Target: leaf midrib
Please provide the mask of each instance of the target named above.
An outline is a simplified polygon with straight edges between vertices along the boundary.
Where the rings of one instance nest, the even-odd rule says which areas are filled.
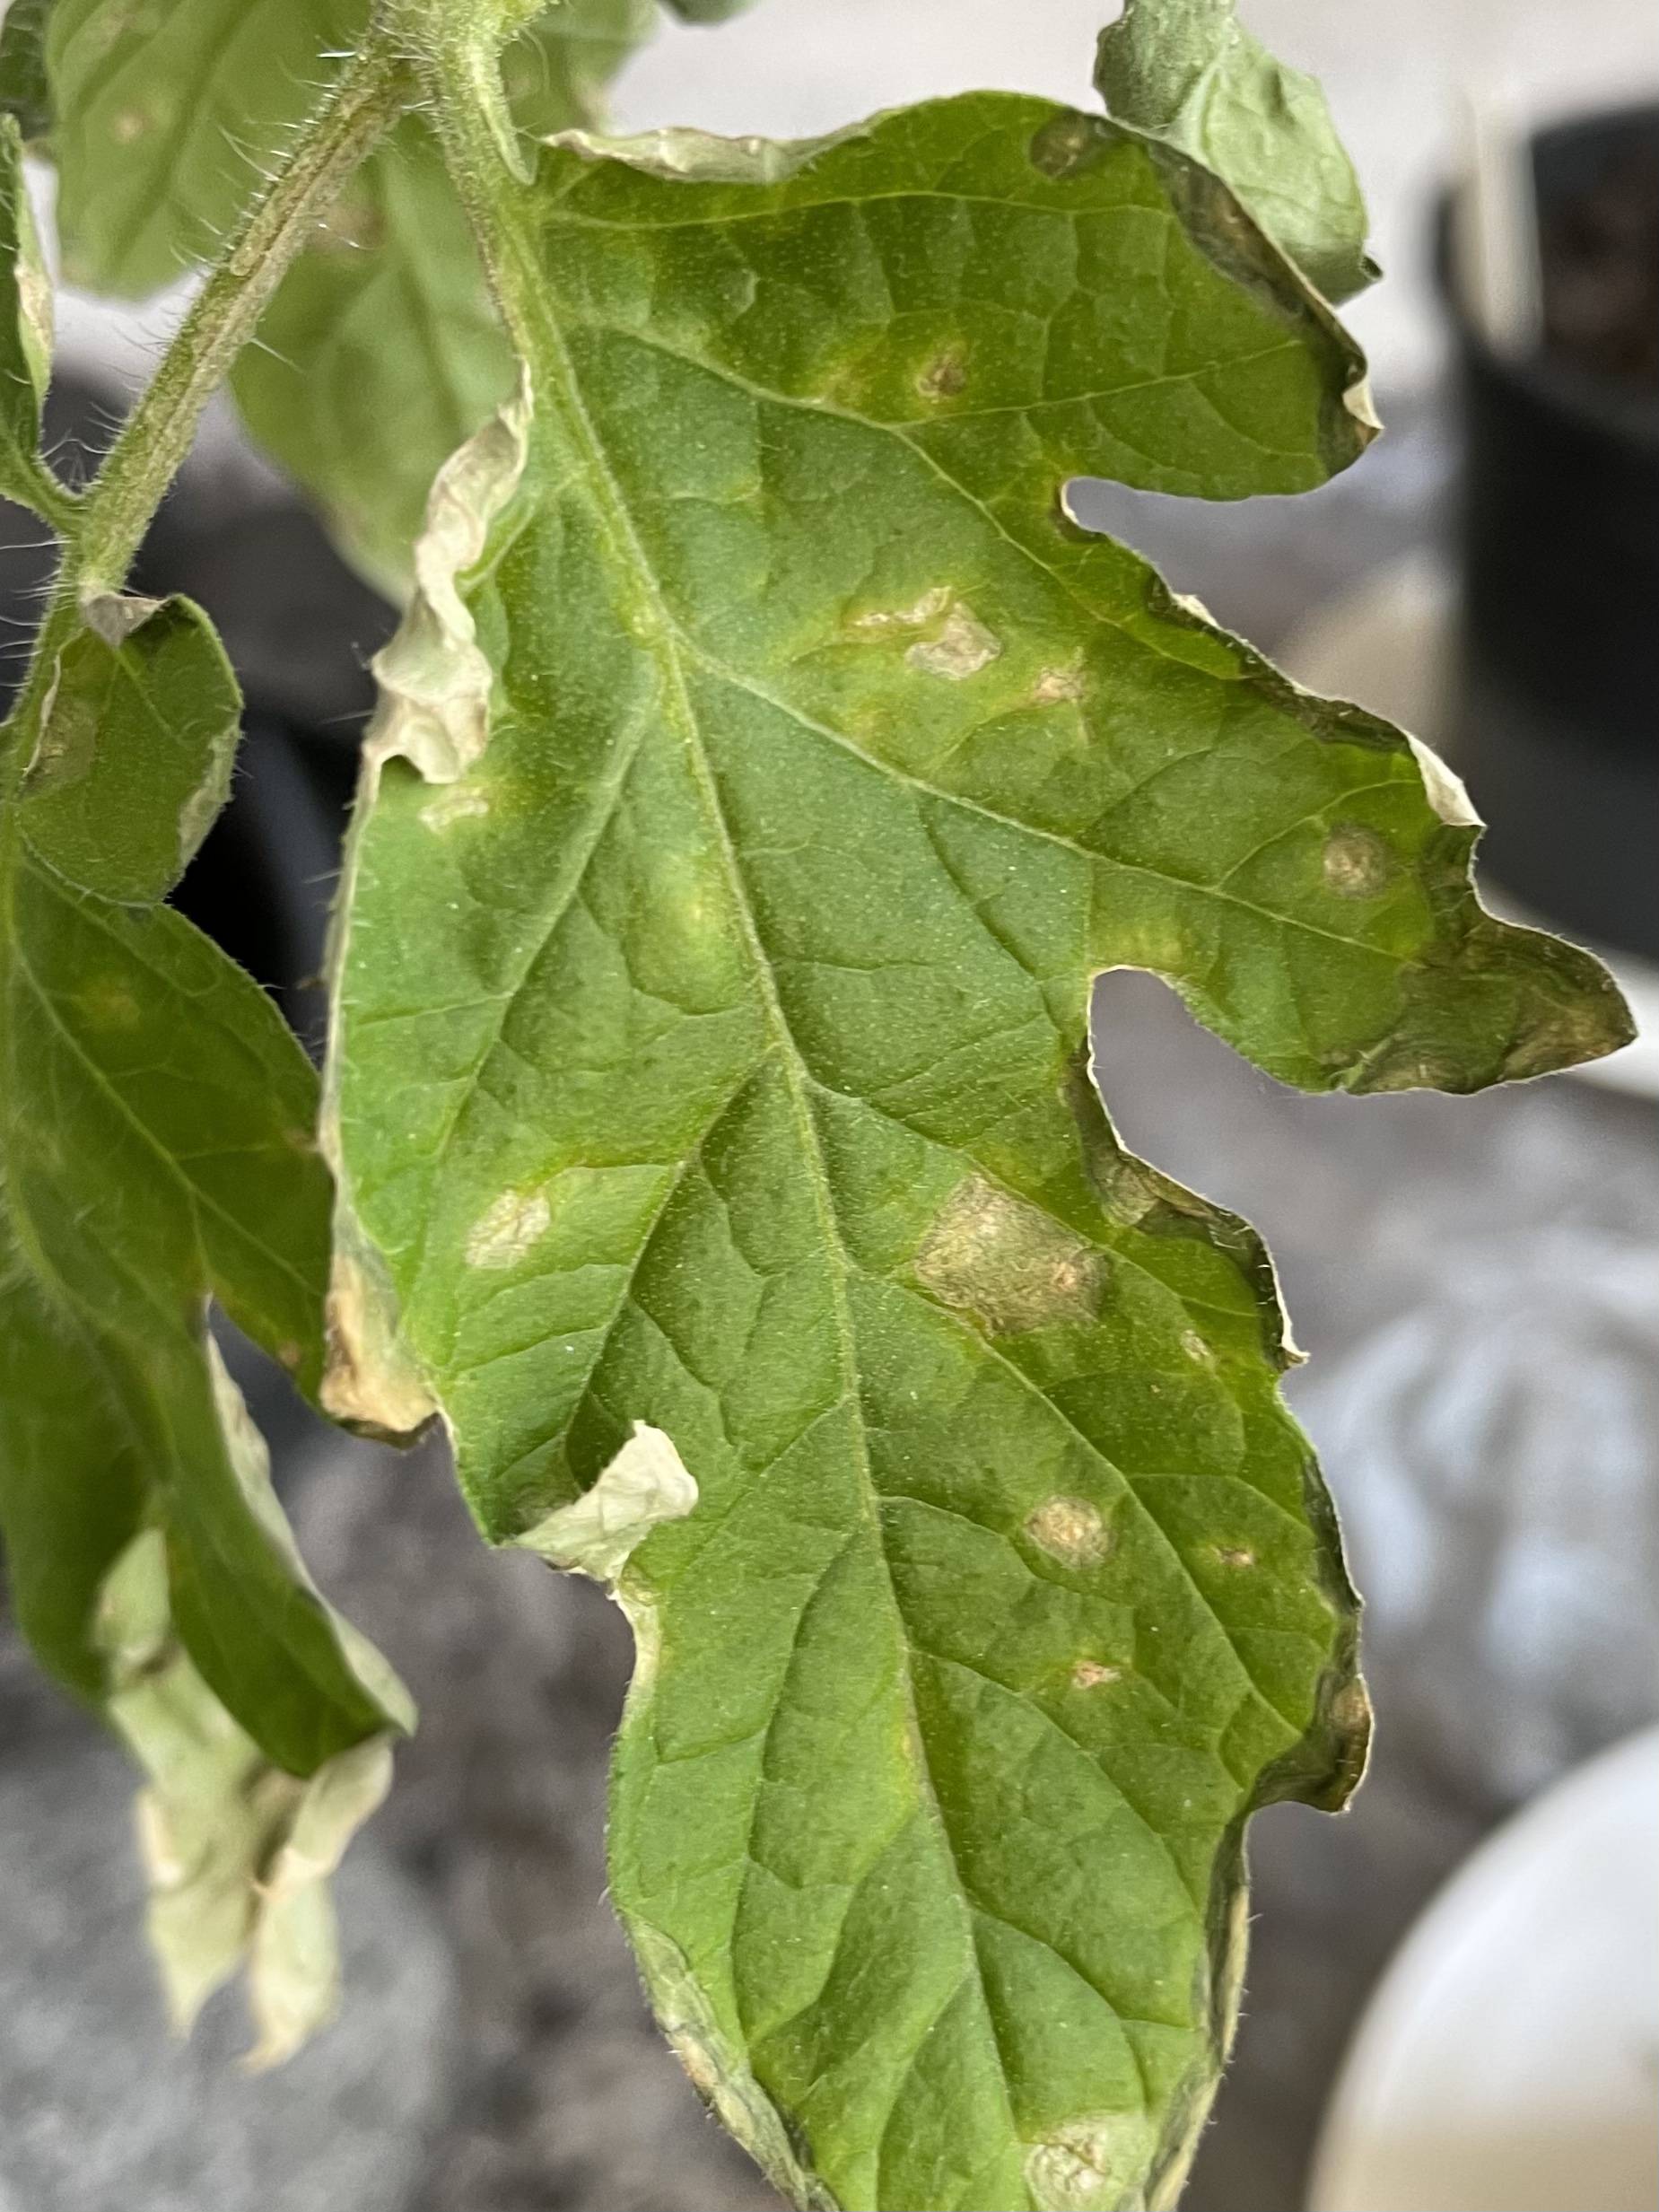
[[[722,861],[759,994],[773,1033],[826,1253],[844,1389],[853,1418],[863,1513],[881,1566],[896,1644],[919,1782],[949,1871],[962,1942],[993,2049],[1009,2140],[1025,2143],[1014,2110],[992,2007],[979,1958],[972,1902],[936,1786],[916,1697],[908,1632],[887,1557],[871,1462],[847,1287],[850,1263],[834,1214],[827,1171],[806,1089],[811,1079],[783,1010],[698,723],[677,647],[678,634],[584,398],[560,326],[551,309],[533,235],[504,223],[502,242],[521,264],[519,299],[530,303],[542,341],[543,390],[550,389],[577,447],[588,455],[589,481],[614,541],[624,553],[650,619],[646,650],[654,651],[678,712],[686,752]],[[944,2002],[948,2006],[961,1985],[957,1981]]]

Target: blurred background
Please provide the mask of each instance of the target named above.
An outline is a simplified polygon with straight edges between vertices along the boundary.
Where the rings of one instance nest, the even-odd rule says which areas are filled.
[[[1651,1044],[1601,1070],[1478,1099],[1304,1100],[1256,1077],[1148,980],[1113,975],[1095,1007],[1102,1085],[1129,1139],[1169,1171],[1252,1217],[1274,1249],[1308,1364],[1288,1386],[1327,1463],[1370,1608],[1369,1674],[1381,1719],[1372,1777],[1342,1820],[1279,1807],[1254,1827],[1254,1947],[1239,2050],[1184,2202],[1206,2212],[1637,2212],[1659,2195],[1659,1750],[1649,1730],[1659,1710],[1659,1109]],[[629,1664],[625,1630],[595,1590],[480,1550],[434,1447],[401,1457],[325,1433],[251,1367],[243,1378],[275,1447],[279,1482],[319,1579],[395,1661],[423,1708],[390,1805],[354,1851],[342,1889],[351,1995],[337,2027],[284,2074],[250,2083],[231,2063],[244,2039],[232,2001],[218,2003],[188,2051],[169,2045],[140,1941],[122,1760],[3,1647],[0,1674],[0,2212],[757,2212],[775,2200],[709,2122],[650,2024],[601,1893],[605,1760]],[[1465,767],[1491,828],[1489,898],[1602,946],[1645,1010],[1659,960],[1659,0],[1247,0],[1250,27],[1323,81],[1368,193],[1384,283],[1352,306],[1389,433],[1350,475],[1313,497],[1209,510],[1091,485],[1083,516],[1125,537],[1302,679],[1394,713]],[[223,626],[249,697],[249,738],[235,802],[184,887],[188,905],[312,1027],[319,931],[371,653],[391,622],[223,413],[146,547],[140,585],[196,595]],[[617,121],[799,135],[926,94],[992,83],[1082,100],[1105,0],[764,0],[719,32],[668,28],[619,80]],[[71,299],[61,312],[59,430],[92,448],[179,310],[176,297],[135,311]],[[26,623],[46,556],[15,514],[0,546],[0,613]]]

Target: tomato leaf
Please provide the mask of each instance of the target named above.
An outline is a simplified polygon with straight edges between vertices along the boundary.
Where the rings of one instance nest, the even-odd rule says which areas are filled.
[[[1209,498],[1301,490],[1354,459],[1370,436],[1358,357],[1319,297],[1208,172],[1164,145],[1043,101],[987,93],[924,106],[794,149],[679,134],[555,144],[501,212],[497,249],[520,326],[524,388],[439,478],[406,626],[388,652],[349,873],[324,1136],[340,1175],[330,1402],[340,1414],[396,1429],[438,1409],[483,1528],[613,1583],[640,1643],[615,1777],[611,1882],[663,2023],[704,2094],[799,2205],[1104,2208],[1170,2200],[1202,2121],[1231,2027],[1243,1946],[1242,1825],[1270,1798],[1340,1803],[1363,1756],[1353,1604],[1320,1476],[1276,1389],[1288,1351],[1270,1263],[1252,1230],[1122,1149],[1086,1068],[1089,979],[1117,964],[1150,968],[1259,1067],[1308,1089],[1469,1089],[1611,1050],[1628,1032],[1617,995],[1586,957],[1484,914],[1468,885],[1474,817],[1445,770],[1374,716],[1308,696],[1166,590],[1138,555],[1072,524],[1065,487],[1082,472]]]

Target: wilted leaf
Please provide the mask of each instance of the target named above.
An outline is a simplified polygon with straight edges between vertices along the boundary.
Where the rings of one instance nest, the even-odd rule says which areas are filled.
[[[1341,302],[1373,282],[1378,272],[1365,252],[1367,222],[1359,182],[1332,121],[1323,90],[1313,77],[1280,63],[1237,21],[1235,0],[1125,0],[1124,12],[1100,34],[1096,82],[1113,116],[1190,153],[1224,179],[1253,216],[1331,301]]]
[[[1118,963],[1149,967],[1261,1067],[1309,1089],[1468,1088],[1608,1050],[1625,1034],[1617,997],[1585,957],[1488,919],[1468,890],[1469,820],[1454,782],[1375,718],[1307,697],[1166,590],[1139,557],[1070,523],[1063,486],[1078,472],[1212,497],[1302,489],[1353,459],[1368,436],[1352,347],[1214,179],[1170,151],[1042,101],[982,94],[907,111],[813,148],[739,147],[685,134],[552,148],[505,258],[526,319],[527,389],[440,478],[408,624],[388,654],[353,862],[326,1130],[342,1171],[335,1408],[394,1428],[438,1405],[484,1528],[614,1574],[641,1642],[615,1785],[611,1876],[662,2019],[704,2094],[802,2205],[1108,2208],[1170,2200],[1211,2093],[1238,1986],[1243,1817],[1272,1797],[1340,1801],[1364,1743],[1350,1597],[1319,1475],[1275,1388],[1287,1352],[1270,1269],[1252,1231],[1122,1151],[1083,1067],[1088,979]]]
[[[155,1913],[179,2012],[186,2015],[266,1925],[275,1860],[324,1777],[408,1721],[407,1701],[381,1663],[324,1604],[303,1575],[267,1482],[263,1450],[206,1333],[209,1297],[310,1388],[319,1377],[330,1189],[311,1140],[315,1078],[270,1000],[161,897],[179,873],[223,794],[239,703],[230,670],[205,619],[187,603],[100,600],[59,657],[51,703],[21,789],[15,763],[0,835],[0,1512],[18,1618],[45,1665],[112,1716],[150,1771]],[[254,1985],[271,2044],[327,2002],[332,1968],[326,1940],[310,1949],[309,1993],[267,1971]]]

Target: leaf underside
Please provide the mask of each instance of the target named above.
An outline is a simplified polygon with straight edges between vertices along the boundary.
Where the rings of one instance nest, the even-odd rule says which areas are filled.
[[[1343,302],[1375,280],[1378,271],[1365,251],[1368,220],[1358,179],[1333,125],[1322,88],[1314,79],[1278,61],[1237,20],[1236,0],[1127,0],[1122,12],[1100,35],[1096,82],[1111,111],[1117,118],[1177,146],[1224,179],[1250,214],[1332,302]]]
[[[1308,1089],[1466,1089],[1585,1058],[1622,1040],[1617,997],[1584,956],[1487,917],[1467,885],[1472,821],[1452,779],[1372,716],[1307,697],[1166,590],[1138,556],[1070,524],[1062,487],[1079,473],[1212,498],[1305,489],[1356,457],[1368,434],[1355,355],[1324,307],[1213,179],[1165,147],[1040,101],[974,94],[793,151],[671,136],[548,148],[510,245],[536,309],[524,392],[440,479],[411,616],[389,654],[352,858],[325,1135],[341,1180],[334,1406],[394,1429],[438,1406],[484,1531],[615,1570],[641,1649],[616,1765],[611,1881],[662,2020],[702,2089],[796,2202],[851,2208],[1124,2207],[1172,2201],[1219,2069],[1240,1971],[1244,1816],[1273,1797],[1340,1803],[1363,1754],[1352,1601],[1319,1473],[1276,1388],[1287,1352],[1270,1267],[1252,1231],[1122,1150],[1085,1068],[1088,981],[1116,964],[1149,968],[1259,1067]]]

